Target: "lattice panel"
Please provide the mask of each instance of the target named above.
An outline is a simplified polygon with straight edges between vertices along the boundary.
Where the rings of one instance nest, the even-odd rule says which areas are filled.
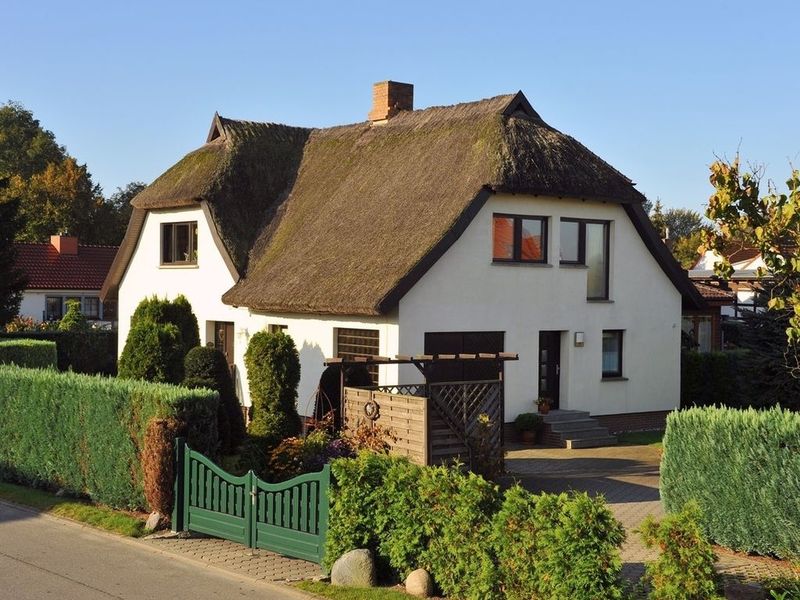
[[[379,392],[397,395],[420,396],[426,396],[426,384],[399,384],[397,385],[377,386],[368,388],[374,391]]]

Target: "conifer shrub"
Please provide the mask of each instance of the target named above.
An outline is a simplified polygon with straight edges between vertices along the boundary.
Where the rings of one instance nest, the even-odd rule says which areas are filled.
[[[141,320],[148,320],[163,324],[170,323],[174,324],[179,330],[183,357],[192,348],[200,345],[199,329],[197,319],[187,298],[181,294],[173,300],[161,299],[154,295],[141,301],[135,310],[131,318],[131,327]]]
[[[0,340],[0,364],[15,364],[20,367],[35,368],[55,368],[57,364],[57,351],[55,342],[32,339],[15,339],[13,340]]]
[[[220,406],[218,418],[221,445],[223,452],[227,453],[232,451],[242,443],[245,433],[244,419],[240,404],[235,392],[234,383],[225,356],[217,348],[196,346],[189,351],[184,360],[184,371],[185,375],[184,384],[188,387],[206,387],[218,392],[220,396]]]
[[[291,337],[282,332],[269,333],[263,331],[254,334],[249,343],[245,356],[245,360],[252,404],[252,419],[247,429],[250,438],[247,445],[246,459],[256,471],[263,473],[269,452],[285,438],[296,436],[300,431],[301,426],[296,407],[297,392],[300,376],[300,365],[298,352]]]
[[[59,331],[78,333],[87,333],[91,328],[88,321],[85,316],[81,311],[81,304],[79,300],[72,299],[67,301],[68,310],[59,323],[58,327]]]
[[[174,419],[182,424],[188,444],[194,449],[213,456],[218,443],[216,424],[218,396],[215,392],[147,382],[0,365],[0,479],[51,488],[62,488],[75,495],[87,495],[93,500],[113,507],[139,509],[146,507],[142,462],[147,424],[152,419]]]
[[[355,548],[371,548],[384,572],[401,581],[414,568],[426,568],[444,595],[454,599],[533,598],[622,598],[620,547],[625,536],[623,527],[612,515],[602,498],[590,498],[587,494],[534,495],[516,486],[501,495],[497,487],[480,476],[453,468],[416,466],[404,458],[364,452],[355,458],[335,460],[332,464],[333,481],[330,520],[324,563],[328,568],[344,553]]]
[[[70,370],[78,373],[112,375],[117,375],[117,333],[113,331],[94,329],[90,329],[85,332],[50,330],[44,331],[30,330],[0,333],[0,338],[7,339],[31,339],[56,343],[57,361],[58,370],[65,371]]]
[[[151,418],[147,425],[142,456],[142,463],[144,494],[151,512],[158,512],[165,516],[170,515],[172,511],[174,498],[174,469],[175,441],[181,434],[184,427],[179,421],[173,418]]]
[[[180,383],[183,378],[183,351],[179,329],[172,323],[163,324],[148,320],[139,320],[130,330],[118,366],[118,377],[125,379],[137,379],[154,382],[169,383]]]
[[[702,514],[701,521],[704,533],[714,542],[736,550],[788,558],[800,558],[800,460],[800,414],[778,408],[764,410],[703,407],[674,412],[668,416],[661,467],[661,496],[668,512],[680,512],[689,501],[696,501]]]
[[[704,537],[700,524],[701,513],[696,503],[691,502],[680,512],[667,516],[659,523],[650,514],[641,525],[639,530],[643,541],[648,548],[657,547],[661,550],[658,559],[646,565],[645,579],[652,589],[648,597],[657,600],[710,600],[718,598],[714,574],[714,565],[715,557],[711,546]]]

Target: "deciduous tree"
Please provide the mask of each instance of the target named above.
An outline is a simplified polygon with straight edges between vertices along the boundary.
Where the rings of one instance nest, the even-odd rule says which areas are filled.
[[[0,200],[0,327],[4,326],[18,314],[23,291],[26,285],[25,276],[16,266],[16,249],[13,243],[16,234],[22,223],[19,214],[19,201],[15,199]],[[0,180],[0,186],[4,181]]]

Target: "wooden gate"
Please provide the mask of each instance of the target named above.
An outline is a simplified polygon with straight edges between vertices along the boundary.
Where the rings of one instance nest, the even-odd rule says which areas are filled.
[[[191,450],[180,437],[176,442],[175,498],[172,521],[173,531],[193,531],[238,542],[252,548],[261,548],[294,557],[321,563],[323,556],[328,524],[330,467],[326,464],[321,472],[305,474],[284,482],[273,484],[262,481],[251,471],[242,476],[234,476],[223,470],[202,454]]]

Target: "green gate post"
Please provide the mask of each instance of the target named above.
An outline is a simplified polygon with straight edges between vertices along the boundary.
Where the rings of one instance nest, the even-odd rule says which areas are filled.
[[[186,475],[184,467],[184,463],[185,443],[183,437],[178,437],[175,441],[174,485],[173,496],[172,532],[184,531],[184,521],[185,519],[183,498],[184,494],[184,478]]]
[[[330,498],[329,500],[330,489],[331,473],[330,464],[325,464],[320,475],[320,498],[318,499],[319,507],[319,526],[318,524],[320,551],[319,549],[318,563],[322,563],[324,557],[328,527]]]
[[[244,505],[245,531],[245,542],[248,547],[252,548],[256,548],[256,531],[257,527],[255,511],[255,506],[257,495],[257,481],[256,476],[252,470],[249,470],[246,477]]]

